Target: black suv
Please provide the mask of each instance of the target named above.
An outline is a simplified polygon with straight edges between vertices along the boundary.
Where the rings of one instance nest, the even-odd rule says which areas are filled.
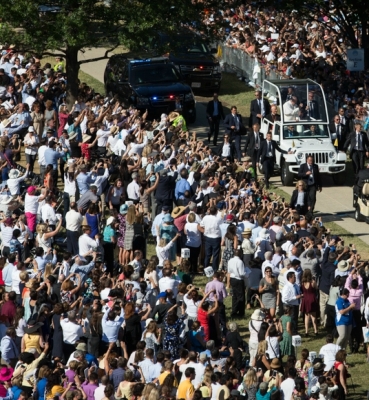
[[[157,33],[149,40],[151,41],[149,50],[160,52],[161,51],[168,51],[169,60],[175,64],[180,71],[185,80],[191,87],[195,93],[207,91],[219,92],[222,78],[220,65],[218,60],[214,55],[218,50],[214,48],[210,49],[202,36],[186,31],[182,31],[170,37],[166,34],[162,33]]]
[[[162,113],[169,113],[175,109],[176,100],[179,100],[183,108],[183,113],[188,123],[193,123],[196,119],[196,105],[194,96],[192,90],[187,84],[183,83],[183,78],[172,62],[164,57],[159,57],[148,59],[128,59],[121,55],[114,55],[109,60],[104,73],[105,90],[109,94],[117,95],[128,105],[132,104],[139,109],[143,111],[148,109],[150,117],[158,117]]]

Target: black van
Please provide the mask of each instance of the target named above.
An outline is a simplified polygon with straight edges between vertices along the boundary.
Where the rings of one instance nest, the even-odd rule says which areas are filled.
[[[114,55],[109,60],[105,69],[104,78],[105,88],[107,94],[117,95],[127,106],[132,104],[143,112],[147,109],[150,117],[158,117],[163,113],[167,114],[176,108],[176,101],[180,103],[183,110],[183,114],[187,122],[192,123],[196,121],[196,105],[194,96],[190,86],[183,82],[183,78],[173,63],[166,57],[158,57],[146,59],[129,59],[121,55]]]

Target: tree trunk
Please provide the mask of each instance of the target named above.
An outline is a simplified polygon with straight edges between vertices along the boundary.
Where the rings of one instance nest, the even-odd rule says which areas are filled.
[[[80,66],[78,59],[78,54],[79,48],[75,47],[71,47],[67,46],[65,53],[66,53],[66,63],[67,85],[67,97],[66,101],[69,111],[77,99],[78,93],[78,77]]]

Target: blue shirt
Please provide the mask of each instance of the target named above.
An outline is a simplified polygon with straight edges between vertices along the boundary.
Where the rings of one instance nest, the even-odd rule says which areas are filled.
[[[175,191],[175,196],[177,200],[182,198],[183,200],[185,191],[190,191],[190,186],[189,182],[185,179],[181,178],[183,179],[179,180],[176,184]]]
[[[74,123],[68,127],[68,134],[71,134],[73,132],[77,132],[77,135],[76,139],[78,142],[82,142],[82,131],[80,125],[75,126]]]
[[[105,342],[111,343],[115,343],[117,341],[118,337],[119,328],[120,328],[124,320],[124,311],[122,308],[119,318],[116,317],[114,321],[111,321],[107,319],[110,309],[108,308],[104,315],[102,319],[102,327],[103,331],[102,340]]]
[[[111,237],[115,236],[116,234],[115,230],[109,225],[104,228],[103,237],[103,239],[105,242],[112,243]]]
[[[336,324],[337,326],[342,325],[348,326],[353,324],[353,314],[352,310],[349,311],[344,314],[341,315],[338,311],[343,310],[349,307],[351,303],[348,299],[345,299],[341,297],[339,297],[336,302],[335,308],[336,312]]]
[[[81,278],[81,282],[84,283],[84,282],[87,278],[87,276],[92,269],[94,268],[95,262],[93,261],[92,260],[89,264],[81,266],[75,263],[71,268],[71,273],[77,273],[79,274]]]
[[[51,148],[47,148],[45,151],[44,155],[45,161],[46,166],[50,164],[53,165],[53,169],[56,170],[57,170],[58,164],[58,160],[59,158],[63,158],[65,154],[62,150],[61,152],[55,150]]]
[[[76,179],[78,185],[79,191],[81,195],[85,193],[89,190],[90,182],[90,175],[91,173],[88,174],[84,173],[79,173]]]

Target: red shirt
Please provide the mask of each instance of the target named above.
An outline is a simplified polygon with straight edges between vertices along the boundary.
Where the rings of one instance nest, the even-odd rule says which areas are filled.
[[[174,219],[174,224],[177,228],[179,232],[182,232],[186,223],[187,214],[186,214]]]
[[[14,302],[12,301],[6,301],[3,305],[1,309],[1,315],[7,317],[10,325],[12,325],[16,312],[16,306]]]

